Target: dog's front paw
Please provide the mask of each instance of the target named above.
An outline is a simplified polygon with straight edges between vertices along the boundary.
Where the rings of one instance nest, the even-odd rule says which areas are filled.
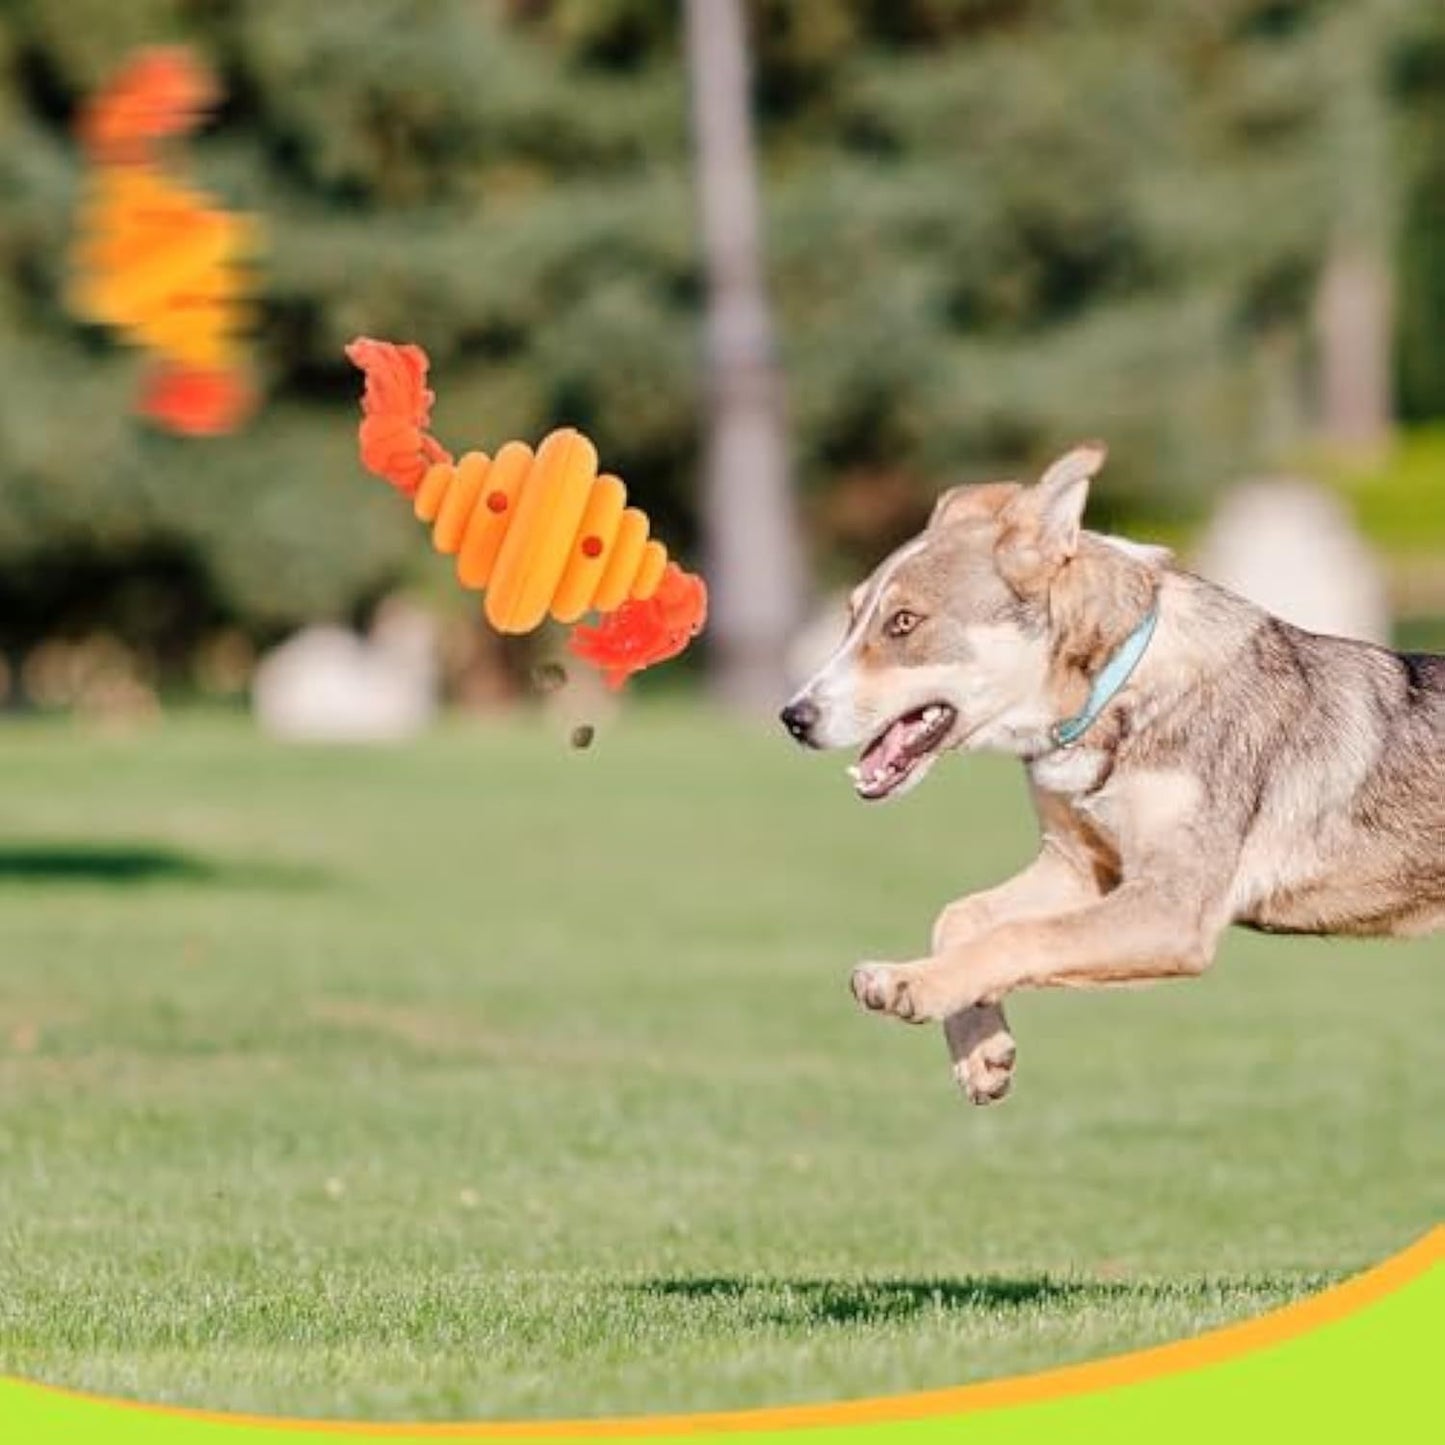
[[[954,1078],[970,1102],[976,1105],[986,1105],[1003,1099],[1012,1087],[1017,1051],[1014,1039],[1006,1029],[1000,1029],[978,1041],[952,1065]]]
[[[902,964],[865,963],[855,968],[851,976],[851,988],[857,1002],[870,1011],[889,1014],[906,1022],[922,1023],[942,1017],[943,1013],[934,999],[926,971],[917,965]]]

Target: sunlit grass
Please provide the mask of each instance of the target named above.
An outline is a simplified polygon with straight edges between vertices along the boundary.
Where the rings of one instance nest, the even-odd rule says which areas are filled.
[[[21,1374],[155,1400],[329,1416],[483,1417],[737,1406],[897,1391],[1026,1370],[1189,1333],[1285,1301],[1402,1246],[1440,1215],[1444,947],[1234,939],[1208,979],[1150,991],[1022,998],[1013,1012],[1022,1057],[1016,1094],[996,1110],[972,1110],[953,1093],[938,1036],[859,1016],[844,987],[852,961],[915,953],[939,904],[1023,862],[1032,834],[1020,781],[1008,767],[960,762],[899,806],[871,811],[852,800],[838,760],[803,756],[776,739],[674,707],[627,713],[582,754],[541,724],[449,729],[412,749],[330,752],[265,745],[235,721],[191,720],[126,737],[20,725],[0,737],[0,1365]]]

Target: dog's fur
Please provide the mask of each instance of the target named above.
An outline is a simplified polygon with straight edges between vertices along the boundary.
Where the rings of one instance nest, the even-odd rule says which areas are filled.
[[[943,496],[926,531],[892,555],[853,596],[850,630],[835,654],[783,712],[793,736],[813,747],[855,747],[878,739],[900,717],[937,703],[948,732],[894,792],[916,784],[939,753],[956,748],[1005,750],[1024,761],[1042,836],[1037,860],[1002,886],[952,902],[937,917],[929,956],[904,964],[863,964],[852,973],[852,991],[865,1008],[913,1022],[943,1020],[957,1079],[976,1103],[1003,1097],[1011,1082],[1015,1051],[999,1001],[1017,987],[1101,985],[1197,975],[1208,966],[1227,925],[1307,934],[1410,935],[1445,926],[1445,658],[1405,654],[1301,630],[1173,565],[1167,553],[1081,530],[1087,485],[1104,460],[1103,446],[1085,445],[1057,460],[1035,486],[999,483],[960,487]],[[1049,727],[1081,709],[1097,674],[1153,606],[1158,626],[1136,671],[1074,746],[1055,746]]]

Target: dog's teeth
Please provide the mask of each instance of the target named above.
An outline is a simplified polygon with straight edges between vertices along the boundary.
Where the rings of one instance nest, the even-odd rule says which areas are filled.
[[[862,772],[861,767],[855,764],[849,764],[845,770],[848,777],[855,782],[859,781],[862,776]]]

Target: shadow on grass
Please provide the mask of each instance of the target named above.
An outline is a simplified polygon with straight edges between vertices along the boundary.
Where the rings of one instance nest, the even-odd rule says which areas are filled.
[[[212,859],[192,852],[143,843],[47,843],[0,843],[0,886],[127,886],[145,884],[250,888],[313,889],[326,884],[326,874],[301,865],[254,860]]]
[[[1198,1304],[1229,1301],[1246,1313],[1267,1308],[1325,1283],[1263,1279],[1179,1281],[1069,1280],[1040,1275],[1027,1277],[982,1276],[957,1279],[768,1280],[724,1277],[656,1279],[630,1287],[642,1298],[680,1298],[741,1313],[761,1322],[795,1325],[861,1324],[880,1325],[952,1313],[984,1314],[1033,1309],[1073,1309],[1122,1301]]]

